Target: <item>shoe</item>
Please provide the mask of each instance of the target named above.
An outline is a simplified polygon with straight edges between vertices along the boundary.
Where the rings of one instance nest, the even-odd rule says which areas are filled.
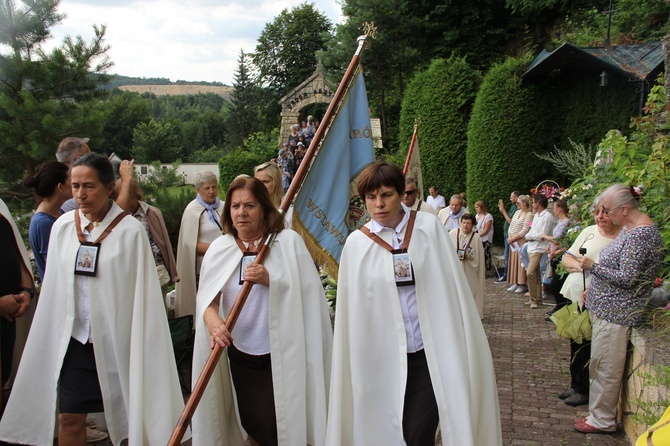
[[[523,285],[517,285],[514,291],[516,293],[523,293],[527,291],[527,287]]]
[[[512,284],[512,286],[511,286],[506,290],[510,292],[515,292],[515,290],[516,290],[518,286],[516,284]]]
[[[530,300],[526,302],[524,302],[524,306],[528,306],[532,305],[532,301]]]
[[[507,283],[507,277],[500,277],[500,278],[495,280],[494,283],[499,284]]]
[[[97,419],[93,416],[90,416],[86,418],[86,426],[90,428],[95,429],[97,425],[96,420]]]
[[[530,304],[530,309],[537,309],[540,307],[537,304],[533,303]]]
[[[565,404],[575,407],[576,406],[587,405],[589,402],[589,397],[590,396],[579,393],[575,392],[575,393],[564,400]]]
[[[569,397],[575,394],[576,392],[573,388],[569,388],[569,389],[565,391],[558,394],[557,397],[562,400],[564,400]],[[585,417],[584,420],[586,419]]]
[[[582,422],[576,421],[573,426],[575,430],[582,433],[609,434],[613,433],[615,431],[608,431],[602,430],[590,425],[586,421]]]
[[[525,292],[524,295],[524,297],[530,297],[530,293],[529,292]]]
[[[107,433],[94,429],[88,428],[87,426],[86,431],[86,442],[89,443],[94,443],[103,441],[108,439],[109,437]]]

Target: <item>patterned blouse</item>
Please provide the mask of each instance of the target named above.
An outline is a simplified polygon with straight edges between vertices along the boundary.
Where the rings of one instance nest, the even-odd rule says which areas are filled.
[[[595,263],[591,270],[592,280],[587,290],[586,307],[598,317],[612,323],[625,326],[636,326],[643,322],[643,309],[651,295],[653,285],[663,254],[663,244],[659,230],[655,225],[650,225],[621,231],[618,237],[600,252],[599,263]]]

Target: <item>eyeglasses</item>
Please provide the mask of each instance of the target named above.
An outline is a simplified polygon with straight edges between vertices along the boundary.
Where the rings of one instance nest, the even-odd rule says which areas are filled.
[[[410,196],[416,193],[417,192],[416,188],[415,190],[406,190],[404,191],[404,195],[409,196]]]
[[[609,209],[607,209],[603,207],[602,206],[601,211],[605,214],[609,215],[610,213],[616,209],[620,208],[623,206],[619,206]]]

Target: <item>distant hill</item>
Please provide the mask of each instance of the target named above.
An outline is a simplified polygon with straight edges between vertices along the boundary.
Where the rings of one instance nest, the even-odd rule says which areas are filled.
[[[112,75],[110,82],[106,84],[103,88],[107,89],[118,88],[122,90],[140,93],[151,93],[158,96],[167,95],[193,95],[203,93],[212,93],[222,96],[225,100],[229,100],[233,87],[224,84],[219,82],[189,82],[180,80],[173,82],[166,78],[140,78],[117,75]]]
[[[122,90],[140,93],[151,93],[158,96],[169,95],[194,95],[202,93],[213,93],[222,96],[225,100],[229,100],[233,89],[231,86],[194,85],[186,84],[182,85],[174,84],[168,85],[125,85],[117,87]]]

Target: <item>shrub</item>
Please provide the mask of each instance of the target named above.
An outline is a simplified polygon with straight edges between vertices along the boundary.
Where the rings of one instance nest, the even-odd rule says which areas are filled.
[[[540,106],[538,88],[535,84],[522,84],[520,77],[530,62],[529,57],[507,59],[504,63],[493,66],[484,78],[475,102],[468,128],[467,151],[467,172],[466,179],[468,203],[473,204],[478,200],[484,200],[494,217],[496,241],[502,240],[502,225],[504,219],[497,209],[497,201],[501,198],[505,199],[513,189],[528,190],[543,180],[549,178],[550,164],[533,155],[533,152],[546,153],[552,146],[547,139],[545,129],[551,120],[549,115],[551,107]]]
[[[629,136],[625,136],[614,130],[610,131],[599,145],[602,161],[588,169],[582,177],[573,182],[563,194],[584,220],[590,218],[588,209],[596,196],[611,184],[620,183],[631,185],[643,185],[645,189],[642,195],[641,209],[653,219],[660,231],[666,247],[670,245],[670,133],[670,126],[665,117],[669,109],[666,91],[661,77],[658,84],[651,89],[645,110],[646,114],[631,119]],[[668,274],[670,267],[670,254],[666,248],[662,274]]]
[[[219,162],[219,188],[224,194],[228,187],[235,177],[241,174],[253,175],[253,168],[258,165],[268,161],[263,155],[246,151],[238,150],[230,153],[221,158]]]
[[[465,191],[466,179],[465,153],[467,145],[467,125],[480,81],[480,74],[470,66],[463,57],[452,56],[448,59],[434,59],[429,68],[415,76],[408,86],[403,99],[400,121],[400,139],[401,147],[398,158],[402,158],[401,168],[404,163],[411,139],[416,118],[421,120],[418,132],[418,137],[421,156],[424,187],[435,185],[445,197]]]

